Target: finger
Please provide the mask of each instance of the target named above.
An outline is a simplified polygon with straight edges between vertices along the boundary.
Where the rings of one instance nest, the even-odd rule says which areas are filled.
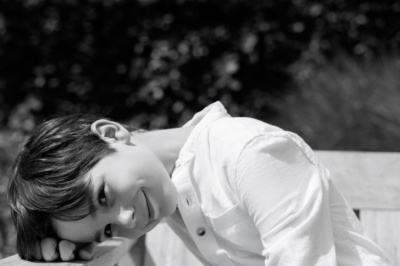
[[[45,238],[41,240],[41,245],[42,255],[45,261],[53,261],[59,258],[59,254],[57,252],[57,240],[53,238]]]
[[[88,243],[81,247],[78,253],[80,259],[85,260],[90,260],[92,257],[92,255],[95,245],[94,243]]]
[[[34,252],[33,257],[34,255],[35,260],[43,260],[42,252],[41,247],[41,243],[40,241],[36,241],[34,247]]]
[[[67,240],[61,240],[59,244],[59,248],[60,256],[62,261],[69,261],[74,259],[75,257],[74,253],[76,248],[76,244]]]

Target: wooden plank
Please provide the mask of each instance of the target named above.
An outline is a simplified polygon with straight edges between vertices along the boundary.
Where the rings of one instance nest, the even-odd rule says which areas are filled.
[[[129,240],[121,238],[113,238],[115,239],[108,240],[100,244],[96,247],[94,251],[92,260],[88,261],[57,262],[50,263],[42,262],[32,262],[23,260],[17,255],[11,256],[0,261],[0,266],[49,266],[53,265],[62,266],[106,266],[115,265],[119,260],[131,247],[135,242],[134,240]]]
[[[160,223],[159,225],[146,235],[147,255],[145,261],[145,266],[188,266],[186,265],[195,266],[201,266],[203,265],[186,247],[181,240],[169,227],[166,223]]]
[[[398,230],[398,227],[400,219],[400,211],[362,210],[360,213],[360,219],[364,229],[365,235],[370,238],[384,251],[391,261],[393,265],[400,265],[400,230]]]
[[[389,209],[396,210],[400,209],[400,153],[386,152],[360,152],[326,151],[317,151],[316,154],[320,161],[329,169],[333,181],[344,195],[354,209]]]

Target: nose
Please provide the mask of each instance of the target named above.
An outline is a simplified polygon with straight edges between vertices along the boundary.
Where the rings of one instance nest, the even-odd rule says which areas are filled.
[[[136,220],[135,211],[133,207],[126,208],[124,207],[120,207],[120,211],[118,215],[118,223],[123,226],[129,229],[134,228],[136,225]]]

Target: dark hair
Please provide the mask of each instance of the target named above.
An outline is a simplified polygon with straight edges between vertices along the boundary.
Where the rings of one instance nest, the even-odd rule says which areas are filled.
[[[52,221],[54,219],[66,221],[79,220],[94,212],[95,208],[93,203],[90,179],[85,178],[87,173],[103,158],[115,151],[104,141],[90,129],[91,125],[99,117],[88,115],[70,115],[49,120],[37,127],[20,152],[13,167],[12,175],[9,182],[8,193],[12,216],[17,232],[17,251],[21,258],[33,261],[35,252],[35,246],[43,237],[57,237]]]

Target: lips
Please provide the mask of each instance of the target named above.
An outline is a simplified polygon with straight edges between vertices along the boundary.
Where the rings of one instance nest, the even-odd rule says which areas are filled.
[[[151,206],[147,196],[145,192],[143,190],[144,197],[145,195],[147,209],[148,213],[148,220],[150,221],[152,217],[152,215]]]

